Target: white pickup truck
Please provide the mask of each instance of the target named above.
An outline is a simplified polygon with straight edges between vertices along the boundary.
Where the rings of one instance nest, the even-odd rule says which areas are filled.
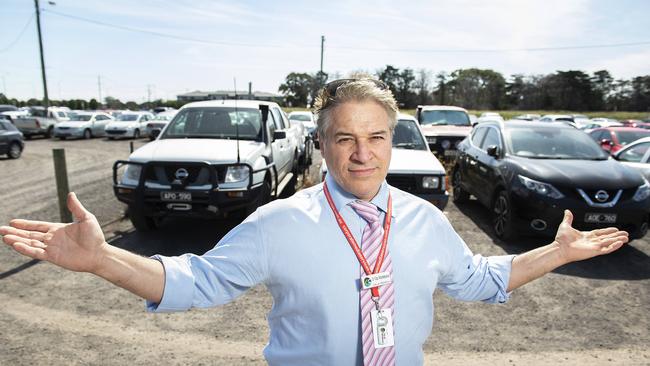
[[[280,192],[295,189],[299,154],[296,142],[299,136],[297,128],[290,125],[285,115],[276,103],[242,100],[227,100],[189,103],[182,108],[153,141],[132,153],[127,161],[116,161],[113,168],[114,192],[118,199],[128,205],[128,215],[135,228],[142,231],[154,229],[163,217],[174,216],[215,218],[237,212],[247,214],[252,212],[259,206],[278,196]]]
[[[30,107],[28,115],[22,116],[18,116],[12,119],[12,123],[22,132],[26,139],[30,139],[32,136],[41,135],[47,138],[51,138],[56,124],[62,121],[67,121],[70,119],[67,110],[54,107],[46,109],[42,107]]]

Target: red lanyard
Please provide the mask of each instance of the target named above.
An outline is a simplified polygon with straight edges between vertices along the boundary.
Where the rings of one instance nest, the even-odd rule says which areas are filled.
[[[342,216],[341,216],[334,203],[331,196],[326,183],[324,183],[324,192],[330,207],[340,228],[358,259],[362,267],[367,275],[379,273],[385,257],[389,232],[391,223],[392,205],[392,199],[389,192],[387,211],[384,222],[384,232],[380,249],[373,272],[371,271],[370,266],[361,249],[351,233]],[[371,288],[373,298],[374,297],[379,297],[379,291],[378,287]]]

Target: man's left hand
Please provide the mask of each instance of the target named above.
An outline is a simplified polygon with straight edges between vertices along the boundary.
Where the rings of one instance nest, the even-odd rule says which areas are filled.
[[[559,227],[553,244],[557,245],[561,252],[562,257],[566,263],[587,259],[593,257],[610,253],[618,249],[629,241],[628,233],[613,227],[606,228],[589,231],[578,231],[572,227],[573,215],[569,210],[565,210],[563,220]]]

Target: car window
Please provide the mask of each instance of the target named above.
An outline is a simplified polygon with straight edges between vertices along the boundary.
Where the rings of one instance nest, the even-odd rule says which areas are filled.
[[[178,113],[160,138],[209,138],[234,139],[238,137],[243,140],[261,140],[261,116],[259,110],[247,108],[243,109],[239,108],[218,107],[220,108],[187,108]],[[271,113],[268,118],[272,118]]]
[[[587,135],[581,131],[573,128],[552,126],[547,127],[541,126],[523,127],[525,126],[509,126],[507,130],[506,142],[511,153],[517,156],[536,159],[565,159],[588,160],[606,160],[610,154],[605,151]]]
[[[650,146],[650,142],[645,143],[641,143],[628,149],[620,154],[617,159],[621,161],[632,162],[640,162]]]
[[[619,144],[624,145],[630,143],[639,139],[650,135],[650,131],[617,131],[616,133],[617,135]]]
[[[286,126],[285,126],[284,122],[281,116],[280,111],[276,108],[271,108],[272,114],[273,114],[277,130],[278,129],[284,129],[288,127]]]
[[[480,147],[480,145],[486,133],[488,128],[486,127],[479,127],[473,131],[471,139],[472,142],[475,146]]]
[[[471,126],[471,122],[469,118],[468,114],[463,111],[449,110],[423,110],[420,114],[420,123],[423,125],[448,125]]]
[[[480,147],[481,147],[482,150],[486,150],[490,146],[494,146],[501,147],[499,135],[498,131],[494,128],[485,128],[488,130],[484,139]]]
[[[392,146],[396,148],[420,150],[426,150],[426,145],[422,135],[418,129],[417,122],[410,120],[399,120],[394,130],[393,137]]]
[[[273,135],[273,134],[275,131],[280,129],[273,115],[273,113],[269,113],[268,116],[268,123],[271,135]]]
[[[8,129],[6,128],[4,123],[2,122],[0,122],[0,131],[4,131]]]

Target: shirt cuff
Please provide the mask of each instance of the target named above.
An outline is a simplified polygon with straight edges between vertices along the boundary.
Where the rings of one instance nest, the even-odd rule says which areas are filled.
[[[498,287],[498,291],[496,295],[485,302],[493,303],[503,303],[507,302],[510,296],[511,292],[507,292],[512,266],[512,262],[515,256],[516,255],[504,255],[502,256],[492,256],[488,257],[488,269],[491,275]]]
[[[155,303],[150,301],[146,301],[146,310],[149,312],[165,312],[182,311],[191,308],[193,299],[194,280],[187,256],[173,257],[168,257],[155,255],[150,258],[160,261],[164,267],[165,277],[165,282],[163,295],[160,303]]]

